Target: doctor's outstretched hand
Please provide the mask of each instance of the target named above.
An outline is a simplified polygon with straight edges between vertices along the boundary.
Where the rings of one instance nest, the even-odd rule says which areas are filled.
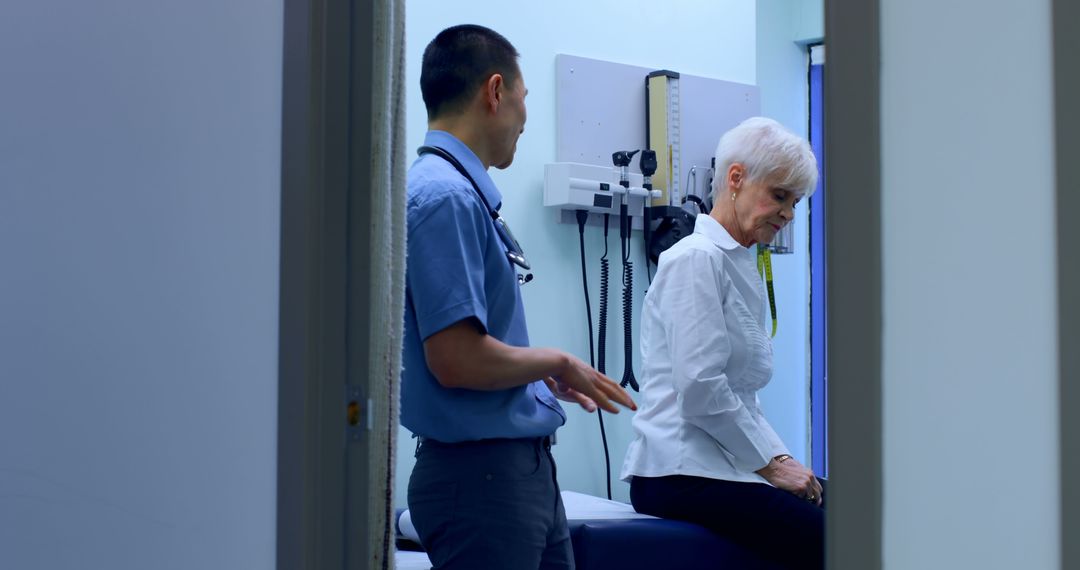
[[[564,401],[578,404],[589,413],[599,408],[611,413],[619,413],[616,403],[634,411],[638,408],[628,393],[613,380],[597,371],[579,359],[570,355],[566,355],[568,360],[563,371],[552,378],[545,378],[545,382],[557,398]]]
[[[592,399],[560,383],[549,377],[544,379],[545,383],[556,398],[565,402],[578,404],[587,412],[591,413],[597,411],[597,405]]]

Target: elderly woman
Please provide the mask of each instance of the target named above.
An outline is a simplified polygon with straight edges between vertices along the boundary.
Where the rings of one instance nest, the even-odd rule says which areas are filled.
[[[761,412],[756,393],[772,379],[772,345],[766,326],[765,289],[756,267],[755,244],[769,244],[780,229],[793,219],[795,205],[815,188],[818,167],[808,143],[769,118],[750,118],[723,135],[717,149],[713,209],[697,217],[694,232],[661,254],[656,275],[645,298],[642,316],[641,344],[643,371],[640,408],[633,420],[635,438],[629,447],[621,477],[630,481],[632,502],[637,512],[698,523],[788,568],[818,568],[823,566],[823,529],[822,486],[812,471],[793,458]]]

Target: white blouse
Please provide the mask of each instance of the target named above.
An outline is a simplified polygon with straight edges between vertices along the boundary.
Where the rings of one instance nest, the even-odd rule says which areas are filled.
[[[716,220],[705,214],[697,216],[694,232],[660,255],[657,273],[646,295],[643,308],[640,344],[643,364],[639,408],[632,421],[635,437],[628,449],[621,474],[623,481],[635,476],[656,477],[679,474],[734,481],[767,483],[756,471],[787,450],[760,410],[757,393],[772,377],[772,342],[766,331],[765,289],[756,267],[755,251],[739,245]]]

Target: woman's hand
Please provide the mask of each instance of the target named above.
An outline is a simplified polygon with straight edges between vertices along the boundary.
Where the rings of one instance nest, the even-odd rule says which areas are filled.
[[[756,472],[762,476],[770,483],[776,487],[789,492],[799,497],[807,500],[819,506],[822,504],[822,489],[820,484],[813,472],[789,456],[781,456],[783,460],[776,458],[772,459],[768,465]]]

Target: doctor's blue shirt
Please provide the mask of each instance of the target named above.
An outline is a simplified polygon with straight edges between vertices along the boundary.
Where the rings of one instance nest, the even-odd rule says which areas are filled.
[[[406,295],[401,413],[401,424],[416,435],[450,443],[483,439],[539,437],[550,435],[565,422],[565,413],[541,379],[509,390],[484,391],[442,387],[428,368],[423,349],[424,339],[464,319],[474,317],[487,334],[510,346],[526,347],[529,343],[516,271],[506,256],[507,249],[496,230],[491,216],[469,181],[453,165],[438,155],[424,154],[415,161],[408,171]],[[467,146],[446,131],[428,131],[423,145],[441,147],[459,160],[478,185],[490,205],[497,210],[501,205],[501,195],[478,158]]]

